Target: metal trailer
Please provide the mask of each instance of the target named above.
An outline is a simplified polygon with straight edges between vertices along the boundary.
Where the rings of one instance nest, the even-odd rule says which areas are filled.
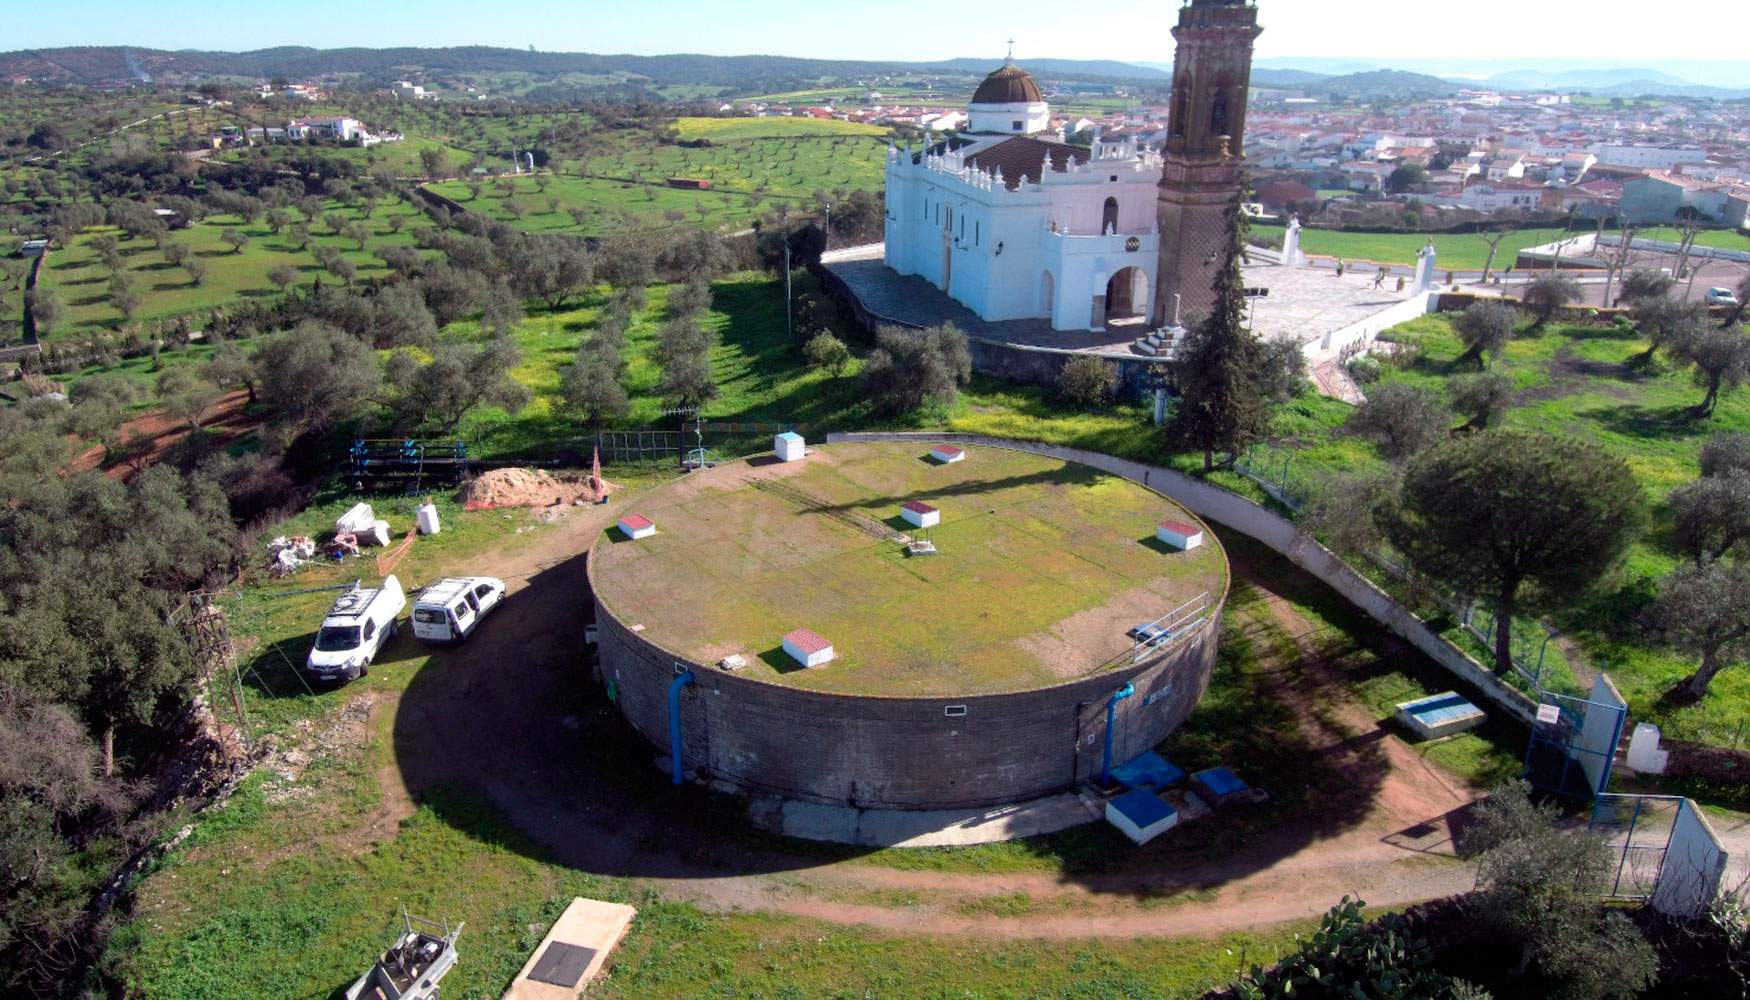
[[[409,916],[404,905],[402,909],[403,932],[370,969],[344,992],[347,1000],[436,1000],[439,982],[459,961],[455,943],[466,921],[452,928],[446,922],[434,922]]]

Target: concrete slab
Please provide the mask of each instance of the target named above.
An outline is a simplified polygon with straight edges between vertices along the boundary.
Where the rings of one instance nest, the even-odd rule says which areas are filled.
[[[912,847],[957,846],[994,842],[1052,833],[1099,819],[1101,814],[1076,796],[1067,793],[1022,803],[983,810],[877,810],[766,798],[755,799],[748,807],[749,821],[759,828],[797,838],[874,847]]]
[[[1414,293],[1396,291],[1396,277],[1389,278],[1382,288],[1374,288],[1377,266],[1369,270],[1351,269],[1339,277],[1334,270],[1289,267],[1270,263],[1254,263],[1243,268],[1247,286],[1269,288],[1269,295],[1252,300],[1248,314],[1253,329],[1261,338],[1289,340],[1303,344],[1358,323],[1409,300]],[[1406,269],[1394,268],[1395,275],[1403,275]]]
[[[624,936],[636,912],[634,907],[577,897],[573,899],[526,963],[503,996],[503,1000],[575,1000],[600,971],[608,956]],[[588,964],[574,985],[566,986],[530,979],[531,974],[552,946],[557,942],[592,951]]]

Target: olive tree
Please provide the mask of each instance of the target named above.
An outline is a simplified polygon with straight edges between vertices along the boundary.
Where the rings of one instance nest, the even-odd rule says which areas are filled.
[[[1513,391],[1513,380],[1505,374],[1491,371],[1458,375],[1451,378],[1448,384],[1451,408],[1459,415],[1467,419],[1462,429],[1479,430],[1498,425],[1510,407]]]
[[[1522,293],[1522,301],[1526,309],[1533,316],[1533,329],[1542,329],[1562,307],[1580,298],[1581,288],[1575,279],[1558,271],[1551,271],[1534,279]]]
[[[1741,327],[1721,327],[1699,323],[1673,344],[1671,350],[1676,359],[1692,366],[1694,383],[1707,391],[1703,399],[1688,410],[1689,415],[1700,418],[1712,417],[1720,394],[1737,388],[1750,378],[1750,340]]]
[[[1434,390],[1397,382],[1390,382],[1375,387],[1364,402],[1350,413],[1345,426],[1351,432],[1375,441],[1388,459],[1403,459],[1420,452],[1446,436],[1452,420],[1452,413]]]
[[[1674,489],[1667,499],[1673,522],[1673,541],[1678,550],[1698,563],[1719,559],[1750,537],[1750,472],[1735,469],[1718,476],[1706,476]]]
[[[571,366],[561,374],[560,394],[565,410],[598,429],[604,422],[623,418],[629,410],[629,397],[621,380],[627,366],[616,344],[600,338],[592,338],[579,349]]]
[[[1092,355],[1078,354],[1067,361],[1060,371],[1057,382],[1058,393],[1067,401],[1075,405],[1094,406],[1109,403],[1116,393],[1119,381],[1117,368],[1112,363]]]
[[[1518,312],[1511,306],[1497,300],[1480,300],[1469,305],[1451,324],[1466,349],[1452,362],[1455,367],[1474,362],[1479,369],[1484,368],[1483,356],[1486,351],[1492,361],[1504,348],[1513,335],[1518,321]]]
[[[1681,701],[1698,701],[1708,693],[1712,680],[1721,670],[1750,657],[1750,566],[1737,561],[1726,563],[1714,561],[1681,566],[1665,579],[1650,615],[1653,630],[1668,645],[1701,657],[1698,668],[1674,688],[1672,693]]]
[[[877,332],[877,347],[868,356],[859,375],[859,387],[878,415],[896,416],[914,411],[929,401],[943,406],[952,404],[971,374],[970,348],[964,333],[951,323],[921,331],[882,326]]]

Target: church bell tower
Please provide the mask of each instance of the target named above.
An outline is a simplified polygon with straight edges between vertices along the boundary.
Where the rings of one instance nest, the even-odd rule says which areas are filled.
[[[1177,42],[1167,143],[1158,198],[1160,251],[1153,325],[1166,326],[1176,321],[1175,307],[1185,319],[1193,312],[1207,313],[1214,304],[1213,284],[1228,237],[1227,211],[1239,195],[1244,161],[1243,145],[1254,42],[1263,30],[1257,24],[1257,7],[1247,0],[1192,0],[1182,8],[1173,34]]]

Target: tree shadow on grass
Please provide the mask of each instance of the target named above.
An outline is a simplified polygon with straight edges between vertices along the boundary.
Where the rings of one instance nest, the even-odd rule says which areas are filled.
[[[1595,421],[1613,433],[1650,440],[1678,440],[1692,437],[1700,430],[1706,430],[1707,426],[1692,416],[1687,406],[1655,407],[1632,404],[1596,408],[1579,415]]]

